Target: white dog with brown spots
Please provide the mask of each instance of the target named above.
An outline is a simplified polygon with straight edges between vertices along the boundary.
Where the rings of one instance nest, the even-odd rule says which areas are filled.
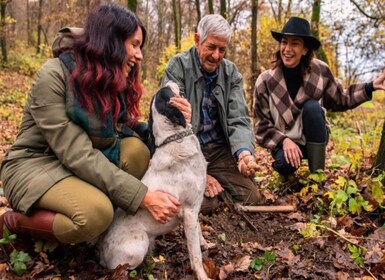
[[[129,264],[129,269],[135,269],[144,259],[156,237],[170,232],[180,224],[183,224],[192,269],[199,280],[209,279],[203,268],[201,246],[207,246],[202,236],[198,216],[205,191],[207,163],[201,151],[199,141],[193,133],[189,124],[187,124],[182,112],[169,104],[169,100],[175,94],[169,85],[159,90],[152,100],[149,126],[154,138],[156,149],[151,161],[149,168],[141,181],[148,186],[149,191],[163,191],[176,197],[181,204],[179,213],[168,222],[164,224],[158,223],[147,210],[141,209],[133,216],[120,209],[115,210],[114,220],[105,234],[99,241],[99,249],[102,264],[111,269],[121,264]]]

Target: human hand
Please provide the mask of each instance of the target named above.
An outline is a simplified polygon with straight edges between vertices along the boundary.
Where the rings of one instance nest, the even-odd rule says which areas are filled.
[[[224,191],[224,190],[220,184],[215,178],[210,175],[207,174],[206,181],[206,186],[204,194],[207,198],[208,197],[212,198],[216,196],[221,192]]]
[[[287,163],[296,168],[300,168],[301,160],[303,156],[302,152],[299,147],[295,142],[288,138],[285,138],[283,142],[283,150],[285,159]]]
[[[140,206],[142,208],[147,209],[156,221],[163,224],[169,221],[179,212],[179,208],[180,204],[178,200],[173,196],[169,194],[162,192],[149,192],[145,196]]]
[[[238,169],[240,173],[247,177],[249,177],[252,175],[254,175],[257,169],[257,165],[254,157],[251,153],[250,151],[243,151],[239,154],[238,159]]]
[[[373,81],[373,86],[375,90],[385,90],[385,69],[383,69],[383,70],[379,76]]]
[[[175,107],[176,108],[181,111],[185,118],[187,123],[190,124],[191,122],[191,104],[184,98],[179,96],[175,96],[170,99],[170,105]]]

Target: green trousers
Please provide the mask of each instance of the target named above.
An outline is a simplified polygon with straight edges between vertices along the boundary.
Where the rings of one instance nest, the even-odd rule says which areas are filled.
[[[60,181],[44,194],[36,204],[35,208],[50,210],[57,213],[54,220],[53,227],[53,233],[58,240],[64,243],[77,243],[91,240],[95,238],[105,231],[112,221],[114,210],[113,206],[107,195],[92,185],[74,176],[70,176]],[[144,143],[139,139],[135,137],[130,137],[122,140],[120,156],[120,168],[139,179],[141,179],[148,167],[150,156],[150,152]]]
[[[238,202],[251,205],[258,205],[264,202],[260,192],[252,179],[241,174],[238,170],[237,164],[228,146],[225,144],[210,143],[202,146],[201,147],[206,160],[208,162],[207,173],[216,179],[224,189],[224,192],[220,194],[220,198],[225,199],[234,203]],[[218,197],[210,198],[205,197],[202,204],[201,211],[203,213],[208,213],[218,206]]]

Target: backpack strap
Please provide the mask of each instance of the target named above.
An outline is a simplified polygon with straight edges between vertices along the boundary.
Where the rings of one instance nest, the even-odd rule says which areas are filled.
[[[59,55],[59,58],[64,64],[68,70],[70,74],[72,73],[75,68],[75,62],[73,58],[68,52],[64,52]]]

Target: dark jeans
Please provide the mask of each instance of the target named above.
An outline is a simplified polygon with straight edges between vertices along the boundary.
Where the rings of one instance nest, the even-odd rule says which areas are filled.
[[[328,134],[327,130],[325,117],[324,112],[320,105],[318,101],[314,100],[308,100],[303,106],[302,110],[303,132],[307,142],[318,143],[327,143],[328,139]],[[272,155],[275,161],[273,163],[273,168],[279,173],[284,176],[292,175],[297,169],[286,162],[284,155],[282,142],[280,143],[275,150],[272,151]],[[306,146],[300,145],[299,146],[305,158],[307,158]]]
[[[207,173],[216,179],[217,179],[225,191],[225,197],[231,201],[236,202],[241,202],[249,204],[257,204],[261,202],[261,198],[256,186],[251,178],[246,177],[240,173],[239,173],[237,165],[228,146],[224,144],[211,143],[201,146],[202,150],[207,162],[208,162]]]

